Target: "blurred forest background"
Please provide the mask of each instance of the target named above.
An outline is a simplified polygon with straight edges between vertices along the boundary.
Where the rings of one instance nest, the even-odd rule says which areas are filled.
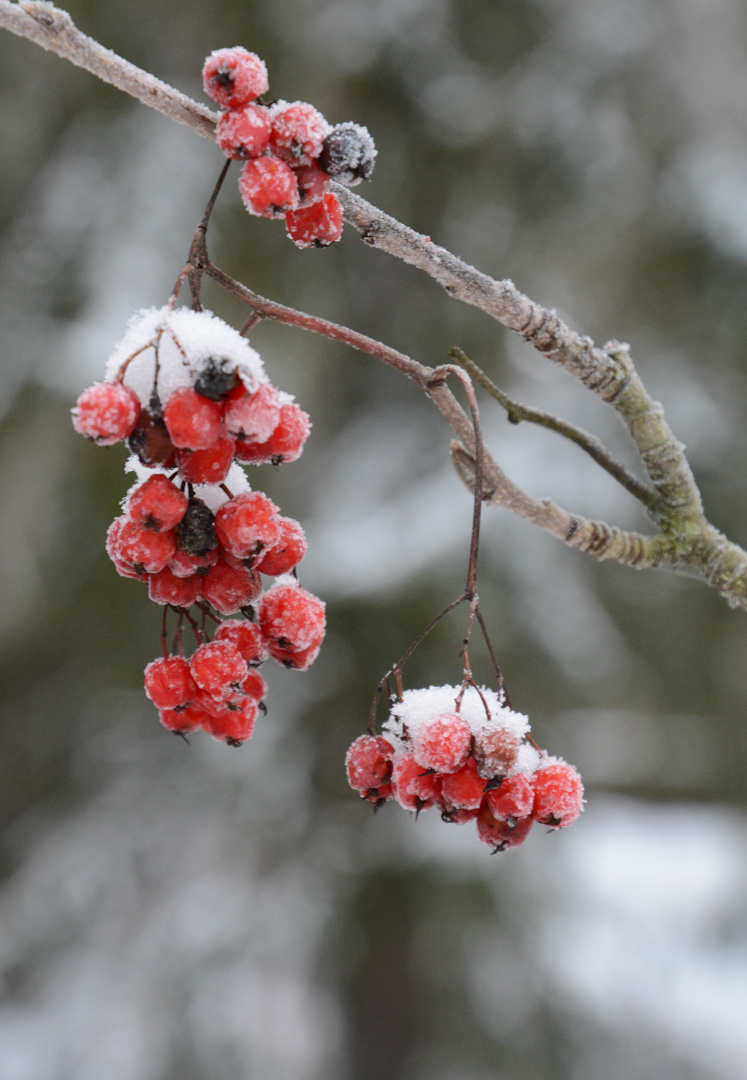
[[[500,510],[486,511],[479,590],[515,707],[529,715],[538,742],[577,765],[587,783],[588,809],[574,828],[551,836],[538,828],[522,849],[492,857],[473,831],[388,806],[376,817],[346,788],[345,748],[364,729],[373,687],[411,638],[463,586],[472,503],[450,469],[447,425],[402,377],[331,342],[267,323],[251,335],[273,380],[312,414],[315,430],[299,463],[251,478],[306,527],[310,548],[300,578],[328,602],[329,639],[310,673],[272,672],[268,715],[239,752],[197,737],[189,747],[163,730],[142,690],[142,669],[159,651],[159,615],[142,588],[115,575],[102,543],[126,487],[123,447],[99,450],[73,434],[68,411],[82,388],[99,377],[133,310],[166,302],[222,160],[217,148],[38,47],[3,33],[0,39],[0,550],[0,1080],[739,1080],[747,1051],[747,849],[746,796],[747,616],[688,578],[593,563]],[[350,119],[370,127],[380,155],[364,197],[497,278],[506,276],[598,341],[624,340],[690,456],[711,520],[738,542],[747,542],[747,7],[739,0],[130,0],[70,0],[68,10],[82,31],[201,101],[202,58],[212,49],[241,43],[267,60],[272,96],[313,101],[333,123]],[[350,325],[433,365],[459,344],[509,392],[594,430],[633,464],[617,417],[487,317],[450,299],[429,278],[363,245],[351,229],[331,250],[296,251],[280,224],[248,217],[231,182],[221,197],[209,238],[213,261],[261,294]],[[546,431],[512,428],[488,400],[483,411],[488,446],[515,479],[575,511],[643,529],[638,505],[577,450]],[[410,687],[459,679],[460,614],[441,626],[406,669]],[[247,312],[208,284],[205,302],[235,326]]]

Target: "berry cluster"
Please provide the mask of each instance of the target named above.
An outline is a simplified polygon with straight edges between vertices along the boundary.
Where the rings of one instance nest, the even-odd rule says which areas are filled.
[[[366,128],[349,122],[332,127],[310,103],[277,101],[268,106],[257,100],[270,88],[265,64],[257,55],[239,47],[214,51],[207,58],[202,71],[205,93],[224,109],[217,126],[216,139],[226,156],[243,162],[239,183],[242,198],[249,213],[272,218],[284,217],[289,236],[299,248],[327,246],[342,236],[342,210],[338,199],[329,189],[330,178],[350,187],[371,176],[376,154],[374,143]]]
[[[166,307],[138,312],[108,362],[105,380],[83,391],[73,412],[75,429],[102,446],[126,440],[133,454],[127,466],[138,478],[107,533],[107,551],[120,575],[147,582],[150,598],[164,608],[164,656],[147,666],[145,685],[165,727],[182,734],[200,728],[234,746],[250,737],[266,685],[257,670],[269,657],[289,668],[305,671],[315,659],[325,634],[324,603],[300,586],[295,572],[307,549],[301,524],[284,516],[264,493],[252,490],[241,464],[283,463],[298,459],[310,429],[309,419],[288,394],[278,391],[267,378],[260,357],[243,337],[208,312]],[[174,654],[166,649],[166,610],[178,612]],[[183,655],[182,632],[185,621],[192,628],[198,646],[189,660]],[[266,589],[262,577],[276,579]],[[209,624],[217,627],[210,641]]]
[[[405,691],[394,704],[380,736],[369,734],[358,737],[347,752],[346,763],[349,785],[378,807],[392,798],[407,810],[421,811],[436,807],[444,821],[459,824],[475,820],[479,839],[499,852],[523,844],[534,821],[553,829],[569,826],[578,818],[583,806],[583,788],[579,774],[572,766],[539,750],[529,737],[528,719],[510,709],[502,695],[470,685],[463,689],[448,686]]]

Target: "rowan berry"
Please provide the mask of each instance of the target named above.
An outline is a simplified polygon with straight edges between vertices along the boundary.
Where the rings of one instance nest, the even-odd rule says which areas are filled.
[[[324,140],[330,131],[330,126],[320,112],[308,103],[298,101],[293,103],[279,103],[272,108],[272,127],[270,137],[270,143],[273,153],[290,165],[307,165],[322,152]]]
[[[187,609],[201,597],[201,578],[196,574],[189,577],[181,577],[174,574],[169,565],[149,577],[149,596],[151,600],[160,605],[169,605],[173,607]]]
[[[190,670],[195,683],[217,701],[225,701],[231,693],[239,690],[248,673],[248,666],[238,650],[230,642],[216,641],[200,645],[193,654],[189,662]]]
[[[249,492],[227,501],[218,510],[215,516],[215,527],[217,536],[220,542],[229,553],[242,560],[257,560],[278,542],[279,532],[277,508],[268,497],[260,492]]]
[[[535,820],[552,828],[566,827],[576,821],[583,808],[583,786],[580,776],[574,767],[564,762],[558,761],[546,765],[537,770],[533,778],[535,797],[533,815]]]
[[[299,194],[296,178],[291,167],[277,157],[264,156],[247,161],[242,168],[239,180],[239,189],[245,206],[250,213],[271,218],[281,217],[298,206]]]
[[[148,531],[161,532],[173,529],[182,519],[186,511],[188,503],[187,497],[164,474],[154,474],[136,488],[127,499],[126,508],[130,518]]]
[[[189,499],[187,509],[184,516],[174,530],[179,550],[188,555],[198,558],[203,557],[208,558],[213,551],[217,551],[218,543],[215,531],[214,516],[204,501],[195,497]],[[211,565],[216,561],[211,558]]]
[[[412,750],[417,762],[425,769],[432,769],[441,773],[454,773],[463,767],[469,755],[472,738],[471,727],[459,713],[452,712],[438,715],[418,726],[414,732]]]
[[[248,569],[237,569],[227,564],[221,557],[200,579],[202,596],[222,615],[232,615],[253,603],[261,593],[261,583],[258,574]]]
[[[299,209],[309,206],[317,202],[329,189],[330,178],[323,170],[316,161],[312,161],[309,165],[305,165],[294,168],[299,191]]]
[[[253,665],[262,663],[268,656],[268,647],[259,629],[255,624],[245,620],[228,620],[221,623],[215,633],[214,640],[219,641],[227,641],[234,645],[248,664]]]
[[[220,106],[226,108],[235,108],[245,105],[268,91],[269,87],[266,64],[256,55],[239,46],[231,48],[213,51],[205,60],[202,71],[203,85],[206,94]]]
[[[259,105],[250,104],[240,109],[231,109],[222,115],[216,127],[216,140],[226,156],[236,160],[245,160],[257,157],[264,153],[270,141],[271,125],[270,113],[268,109]]]
[[[300,650],[284,648],[274,643],[270,643],[270,656],[285,667],[292,670],[306,671],[317,657],[324,639],[324,630],[321,630],[306,648]]]
[[[506,775],[515,764],[520,744],[520,738],[515,733],[506,727],[498,726],[483,726],[475,736],[473,751],[480,775],[489,778]]]
[[[477,830],[478,838],[484,843],[493,848],[494,852],[504,851],[522,844],[530,831],[533,821],[531,816],[514,821],[495,819],[486,801],[477,817]]]
[[[207,448],[217,440],[222,431],[222,409],[221,404],[199,394],[190,387],[184,387],[173,392],[164,406],[163,417],[172,442],[175,447],[195,450]]]
[[[241,396],[236,397],[226,403],[224,418],[225,427],[228,433],[239,441],[263,442],[270,438],[279,422],[281,402],[277,390],[268,383],[261,383],[255,393],[244,392]]]
[[[276,465],[297,460],[300,456],[311,428],[309,416],[294,403],[287,403],[281,406],[277,425],[269,439],[263,443],[236,441],[236,460],[258,464],[271,463]]]
[[[196,705],[191,705],[184,709],[159,709],[159,719],[162,725],[172,732],[179,734],[187,734],[207,726],[210,722],[211,718],[207,711]]]
[[[155,467],[160,466],[166,469],[172,468],[176,461],[176,451],[162,417],[153,415],[148,409],[143,409],[136,424],[127,441],[129,448],[141,463],[149,467]]]
[[[238,708],[226,708],[216,715],[211,715],[204,725],[205,729],[215,738],[232,746],[238,747],[250,738],[253,732],[258,711],[258,703],[250,697],[245,697]]]
[[[139,574],[156,574],[166,567],[175,553],[176,543],[173,531],[168,531],[157,533],[150,532],[135,522],[126,519],[117,530],[116,538],[112,537],[111,547],[115,557],[118,561],[128,565]]]
[[[326,192],[316,201],[286,214],[285,218],[288,235],[298,248],[325,247],[341,239],[342,231],[342,209],[338,199],[332,192]]]
[[[442,789],[442,799],[446,810],[477,810],[481,805],[485,791],[486,780],[479,776],[474,758],[468,758],[463,766],[457,771],[443,776]]]
[[[487,802],[494,817],[502,820],[523,818],[531,815],[534,806],[535,796],[534,788],[528,777],[523,773],[518,773],[502,780],[499,786],[488,791],[486,795]]]
[[[100,445],[112,445],[129,437],[137,423],[141,410],[140,400],[135,392],[121,383],[97,382],[82,392],[73,411],[73,424],[76,431]]]
[[[183,479],[194,484],[219,484],[224,480],[233,462],[235,445],[234,440],[227,435],[221,434],[216,441],[206,448],[197,450],[183,449],[177,450],[177,466]]]
[[[294,570],[305,556],[307,546],[304,532],[300,524],[293,519],[279,516],[278,521],[279,532],[277,542],[261,559],[256,565],[256,570],[263,574],[277,577]]]
[[[181,550],[177,550],[167,568],[178,578],[188,578],[194,575],[205,575],[209,569],[218,559],[219,553],[217,548],[203,555],[190,555]]]
[[[242,694],[258,703],[262,701],[266,695],[267,691],[267,685],[264,679],[256,669],[252,669],[242,684],[241,691]]]
[[[412,754],[405,754],[394,763],[392,775],[392,785],[394,797],[404,809],[419,811],[427,809],[435,805],[441,794],[441,778],[436,774],[424,771]]]
[[[170,656],[154,660],[145,667],[145,692],[157,708],[168,709],[184,708],[193,701],[198,689],[192,676],[189,663],[185,658],[178,656]]]
[[[378,789],[389,781],[392,774],[394,750],[391,744],[381,736],[361,735],[352,743],[347,752],[345,762],[348,780],[350,787],[361,792],[371,789]]]
[[[261,596],[258,607],[258,620],[260,628],[270,647],[271,655],[275,655],[274,648],[290,653],[299,652],[314,646],[324,632],[325,622],[325,605],[321,600],[296,584],[276,584]]]
[[[320,166],[330,177],[347,186],[355,186],[363,180],[369,180],[372,173],[377,152],[372,137],[365,127],[349,122],[337,125],[327,134],[319,159]]]

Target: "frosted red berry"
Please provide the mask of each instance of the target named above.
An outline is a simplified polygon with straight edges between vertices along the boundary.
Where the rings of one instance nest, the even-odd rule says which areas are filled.
[[[202,596],[201,579],[198,575],[187,577],[180,577],[174,574],[169,565],[157,573],[150,575],[148,583],[149,596],[152,601],[161,605],[169,605],[176,608],[189,608]]]
[[[488,778],[507,775],[516,762],[520,741],[519,737],[508,728],[497,726],[495,727],[483,727],[475,736],[473,752],[481,776]]]
[[[199,646],[193,654],[189,663],[192,676],[196,684],[217,701],[225,700],[233,692],[239,690],[248,673],[248,666],[238,650],[228,642],[210,642]]]
[[[224,559],[220,558],[200,579],[202,596],[219,613],[227,616],[235,614],[253,603],[261,593],[261,582],[257,573],[247,569],[238,569],[227,564]]]
[[[307,647],[300,650],[283,648],[273,642],[270,646],[270,656],[285,667],[292,670],[305,671],[310,667],[317,657],[324,639],[324,630],[321,630]]]
[[[79,397],[73,412],[73,424],[76,431],[100,445],[112,445],[129,437],[135,427],[141,411],[141,403],[134,391],[120,383],[99,382],[86,389]]]
[[[217,548],[203,555],[190,555],[181,550],[177,550],[168,565],[168,569],[176,576],[182,578],[188,578],[194,575],[203,575],[207,573],[210,567],[217,562],[219,555]]]
[[[112,539],[111,547],[115,558],[120,562],[127,564],[139,574],[155,574],[166,567],[175,553],[176,545],[174,533],[170,531],[155,533],[148,531],[133,521],[125,520],[117,530],[116,537]]]
[[[211,719],[208,713],[197,705],[191,705],[183,709],[158,709],[161,724],[173,733],[187,734],[205,727]]]
[[[419,811],[427,809],[436,804],[441,793],[441,778],[435,774],[424,772],[423,767],[419,765],[411,754],[405,754],[397,760],[393,767],[392,784],[394,797],[404,809]]]
[[[229,500],[220,507],[215,516],[215,529],[219,541],[229,553],[242,560],[257,560],[269,549],[275,545],[279,536],[278,514],[276,505],[261,492],[250,492]]]
[[[289,164],[294,166],[307,165],[322,152],[324,140],[330,131],[330,126],[319,111],[306,102],[295,102],[290,104],[277,104],[272,111],[272,128],[270,138],[270,143],[273,153]]]
[[[341,205],[334,193],[328,191],[316,201],[286,214],[285,218],[288,235],[298,248],[326,247],[341,238],[343,222]]]
[[[176,456],[177,466],[182,479],[193,484],[219,484],[225,479],[233,461],[235,445],[234,440],[227,435],[221,434],[210,446],[199,450],[179,449]]]
[[[256,669],[252,669],[248,674],[241,687],[241,694],[252,699],[258,703],[263,700],[267,692],[267,685],[264,679]]]
[[[325,623],[325,605],[319,598],[297,585],[276,584],[263,595],[258,606],[258,620],[261,631],[269,643],[271,654],[276,647],[282,651],[297,652],[312,647],[324,631]]]
[[[479,776],[474,759],[470,757],[458,771],[443,776],[442,789],[442,797],[443,805],[449,810],[477,810],[481,805],[485,791],[486,780]]]
[[[299,209],[309,206],[317,202],[329,189],[330,178],[315,160],[308,165],[300,166],[294,169],[299,191]]]
[[[533,809],[535,797],[534,787],[527,776],[523,773],[518,773],[501,781],[499,786],[488,791],[486,795],[486,799],[494,817],[504,820],[514,818],[518,819],[531,815]]]
[[[202,70],[203,86],[206,94],[219,105],[224,108],[235,108],[245,105],[268,91],[269,87],[266,65],[258,56],[241,47],[235,47],[213,51],[206,59]]]
[[[225,408],[224,420],[226,431],[236,439],[242,442],[265,442],[274,432],[280,419],[280,399],[277,391],[269,384],[263,382],[253,394],[247,391],[227,402]]]
[[[493,848],[495,852],[504,851],[522,844],[525,840],[532,826],[533,818],[529,817],[515,821],[499,820],[494,817],[487,803],[481,808],[476,820],[478,838],[484,843]]]
[[[379,788],[390,780],[392,774],[394,750],[392,746],[387,740],[380,736],[362,735],[353,742],[347,752],[345,762],[348,781],[352,789],[366,791]]]
[[[270,114],[268,109],[258,105],[249,104],[240,109],[231,109],[223,114],[218,122],[216,130],[216,140],[227,157],[239,160],[247,160],[263,154],[269,144],[271,128]]]
[[[265,443],[246,442],[236,441],[236,460],[258,464],[269,463],[278,464],[291,462],[299,459],[311,428],[309,416],[294,403],[288,403],[281,406],[278,422],[270,438]]]
[[[239,182],[239,190],[246,208],[253,214],[272,218],[281,217],[298,206],[299,196],[297,181],[292,169],[284,162],[274,156],[264,156],[247,161],[241,171]]]
[[[237,708],[226,708],[215,714],[211,714],[205,725],[205,729],[216,739],[234,746],[240,746],[252,736],[258,711],[257,701],[249,697],[245,697]]]
[[[454,773],[464,765],[470,752],[472,733],[470,726],[459,713],[454,712],[438,715],[418,726],[413,737],[413,753],[417,762],[425,769],[432,769],[442,773]]]
[[[183,387],[172,394],[164,406],[163,417],[172,442],[175,447],[197,450],[209,447],[218,439],[222,432],[222,416],[223,412],[221,404],[197,393],[191,387]]]
[[[190,704],[197,692],[197,686],[193,679],[188,660],[179,656],[169,656],[152,661],[145,667],[145,689],[148,696],[157,708],[168,709],[183,708]]]
[[[227,641],[234,645],[249,665],[259,664],[268,657],[268,647],[257,625],[246,620],[227,620],[220,625],[216,631],[214,641]]]
[[[539,769],[534,775],[533,780],[535,795],[533,818],[544,825],[554,828],[566,827],[576,821],[583,808],[583,786],[580,776],[574,767],[563,762],[549,764]]]
[[[277,542],[261,559],[256,565],[256,570],[263,574],[271,576],[279,576],[289,572],[297,567],[306,554],[307,546],[304,532],[300,524],[293,519],[279,516],[278,521],[279,530]]]
[[[126,506],[129,517],[148,531],[157,532],[167,531],[174,528],[184,516],[188,503],[187,497],[164,474],[155,474],[138,486],[128,498]]]

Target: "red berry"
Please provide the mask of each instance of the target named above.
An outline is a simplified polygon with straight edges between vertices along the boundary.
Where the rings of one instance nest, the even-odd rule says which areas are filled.
[[[258,627],[247,620],[227,620],[220,625],[215,634],[214,641],[228,641],[236,647],[246,662],[250,665],[261,663],[268,657],[268,647]]]
[[[483,727],[475,737],[473,753],[481,776],[488,778],[499,776],[505,776],[513,766],[516,760],[520,744],[520,739],[516,734],[507,728],[501,727]]]
[[[157,708],[168,709],[184,708],[194,700],[198,688],[192,676],[189,663],[185,658],[178,656],[170,656],[152,661],[145,667],[145,689],[148,696]]]
[[[191,387],[185,387],[174,391],[164,406],[164,420],[174,447],[194,450],[207,448],[217,440],[222,432],[222,404],[196,393]]]
[[[201,597],[201,578],[197,575],[186,577],[180,577],[174,574],[169,565],[159,572],[151,575],[149,579],[149,597],[154,603],[187,609]]]
[[[163,726],[171,731],[185,734],[205,727],[211,719],[208,713],[197,705],[191,705],[183,710],[159,709],[159,718]]]
[[[330,131],[330,126],[321,114],[310,104],[303,102],[296,102],[289,104],[279,104],[273,108],[270,141],[273,153],[290,165],[307,165],[321,154],[325,138]]]
[[[240,688],[248,673],[248,667],[238,650],[228,642],[211,642],[199,646],[192,656],[189,663],[192,676],[197,685],[217,701],[223,701]]]
[[[226,708],[216,715],[211,715],[205,727],[214,738],[234,746],[239,746],[250,738],[253,732],[258,710],[257,702],[249,697],[245,697],[238,708]]]
[[[496,819],[492,814],[486,801],[477,816],[477,828],[478,838],[484,843],[492,847],[495,852],[503,851],[518,846],[524,842],[531,828],[533,821],[533,817],[526,817],[514,822]]]
[[[266,65],[256,54],[249,52],[240,46],[212,52],[206,59],[202,69],[203,85],[206,94],[223,108],[234,108],[243,106],[266,92],[269,88]]]
[[[299,191],[299,209],[309,206],[317,202],[328,191],[330,179],[316,161],[312,161],[309,165],[304,165],[294,168]]]
[[[215,528],[219,541],[229,553],[242,560],[256,560],[277,543],[279,532],[277,508],[268,497],[260,492],[250,492],[229,500],[218,509],[215,516]]]
[[[216,140],[226,156],[233,159],[244,160],[257,157],[264,153],[270,140],[271,124],[269,110],[262,106],[250,104],[240,109],[231,109],[223,114],[218,122],[216,130]]]
[[[441,778],[432,773],[424,772],[422,766],[417,763],[413,755],[405,754],[393,765],[392,784],[394,796],[403,808],[418,811],[430,808],[437,802],[441,792]]]
[[[270,654],[274,660],[289,669],[304,671],[308,669],[317,657],[324,639],[324,631],[321,631],[306,648],[301,650],[285,649],[275,645],[270,645]]]
[[[194,484],[220,484],[225,478],[234,459],[234,440],[225,434],[221,434],[216,441],[206,448],[197,450],[183,449],[177,450],[177,465],[182,479]]]
[[[246,208],[253,214],[273,218],[281,217],[298,206],[299,198],[298,185],[292,169],[277,157],[264,156],[246,162],[241,171],[239,182],[239,189]]]
[[[128,565],[139,574],[156,574],[166,567],[175,553],[176,545],[174,533],[170,531],[157,533],[149,532],[133,521],[125,520],[117,530],[116,539],[112,539],[112,549],[115,559]]]
[[[533,778],[535,794],[533,818],[542,824],[555,828],[565,827],[574,823],[583,809],[583,787],[580,776],[575,768],[563,762],[549,764],[537,770]]]
[[[456,772],[443,776],[442,793],[443,804],[447,810],[477,810],[481,806],[486,784],[486,780],[478,775],[475,760],[469,757],[465,764]]]
[[[261,631],[270,644],[271,655],[275,656],[274,648],[291,653],[306,650],[321,641],[325,625],[325,605],[321,600],[297,585],[274,584],[260,599],[258,611],[258,620]]]
[[[240,441],[263,442],[270,438],[278,424],[280,417],[280,401],[278,393],[271,384],[261,383],[255,393],[244,391],[241,396],[231,399],[226,403],[224,420],[226,429],[230,435]]]
[[[164,474],[155,474],[136,488],[129,497],[126,506],[127,512],[130,518],[148,531],[159,532],[171,530],[180,522],[187,510],[188,498]]]
[[[174,556],[168,565],[168,569],[177,577],[188,578],[194,575],[203,575],[207,573],[210,567],[217,562],[219,555],[217,547],[213,550],[203,555],[190,555],[181,550],[177,550]]]
[[[292,462],[299,458],[311,428],[309,416],[294,403],[287,403],[281,407],[278,423],[270,438],[265,443],[243,442],[236,442],[236,460],[258,464],[270,463],[277,464]]]
[[[298,522],[293,519],[278,516],[279,534],[277,542],[262,558],[256,565],[256,570],[263,574],[276,577],[291,571],[301,562],[305,555],[307,548],[305,536],[302,528]]]
[[[327,192],[317,201],[311,204],[287,213],[285,217],[288,235],[297,247],[303,248],[328,246],[341,239],[343,222],[341,205],[333,192]]]
[[[345,762],[348,780],[350,787],[361,792],[379,788],[390,780],[392,773],[392,762],[394,751],[392,746],[385,738],[369,735],[361,735],[351,745],[347,752]]]
[[[252,699],[258,703],[263,700],[267,692],[267,686],[264,679],[257,670],[251,670],[242,684],[241,693],[247,697]]]
[[[501,781],[500,786],[489,790],[486,795],[487,802],[494,817],[503,820],[512,818],[519,819],[531,815],[535,797],[534,789],[528,777],[522,773],[518,773]]]
[[[442,713],[417,727],[413,736],[413,752],[416,760],[424,769],[432,769],[441,773],[456,773],[465,763],[469,755],[472,737],[472,733],[469,725],[459,713]]]
[[[261,593],[261,583],[259,577],[253,570],[237,569],[228,565],[223,559],[219,558],[206,574],[200,577],[202,596],[222,615],[233,615],[254,602]]]
[[[128,438],[136,425],[141,411],[141,403],[134,391],[120,383],[98,382],[82,392],[73,411],[73,424],[76,431],[94,441],[99,445],[111,445]]]

